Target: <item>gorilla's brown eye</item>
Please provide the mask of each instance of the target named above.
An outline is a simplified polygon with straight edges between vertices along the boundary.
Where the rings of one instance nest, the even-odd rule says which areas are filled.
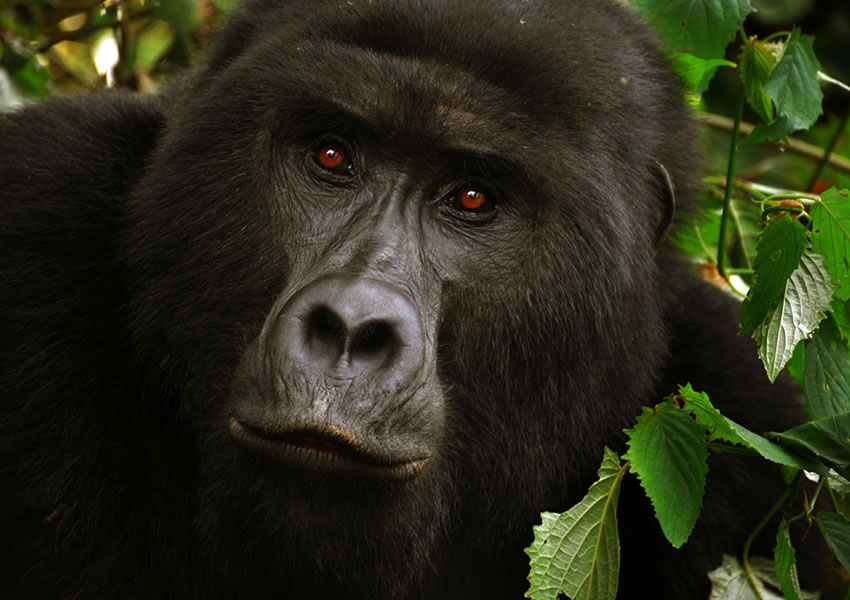
[[[455,188],[444,197],[443,202],[444,209],[453,216],[461,220],[471,223],[482,223],[487,222],[496,215],[497,195],[487,186],[474,183],[466,183],[461,186]]]
[[[321,149],[319,153],[319,161],[322,166],[329,169],[336,169],[343,163],[344,157],[344,153],[340,150],[332,146],[326,146]]]
[[[470,211],[481,211],[483,207],[486,211],[488,201],[486,193],[481,189],[473,187],[465,187],[460,189],[457,196],[457,200],[460,208]]]
[[[323,169],[342,175],[353,175],[353,166],[349,154],[344,146],[339,143],[323,143],[316,147],[314,157],[315,163]]]

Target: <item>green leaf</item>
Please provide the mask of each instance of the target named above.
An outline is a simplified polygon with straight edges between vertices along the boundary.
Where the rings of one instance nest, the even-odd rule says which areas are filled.
[[[830,306],[832,295],[832,286],[829,281],[829,277],[823,266],[823,257],[815,254],[804,253],[801,258],[799,267],[792,273],[786,285],[782,301],[776,309],[767,315],[764,322],[754,330],[753,336],[759,346],[758,353],[765,366],[770,382],[774,381],[792,355],[795,347],[800,341],[809,337],[824,317]]]
[[[712,584],[712,589],[709,600],[784,600],[783,596],[776,590],[780,589],[772,562],[762,557],[752,557],[749,562],[754,575],[755,581],[751,582],[737,558],[724,554],[721,566],[707,574]]]
[[[615,600],[617,592],[620,554],[616,515],[621,480],[624,472],[615,453],[606,447],[599,471],[599,480],[590,487],[586,496],[577,504],[564,513],[542,513],[542,524],[534,528],[535,540],[525,551],[531,559],[529,578],[530,585],[525,597],[537,600],[554,600],[562,593],[575,600]]]
[[[850,571],[850,521],[844,515],[837,513],[826,513],[822,512],[817,515],[815,519],[828,546],[845,570]]]
[[[822,113],[822,94],[817,76],[820,67],[813,49],[813,36],[801,35],[799,29],[794,29],[787,43],[781,59],[776,65],[764,86],[764,91],[775,103],[778,113],[789,118],[796,129],[808,129]]]
[[[697,392],[692,389],[691,385],[679,386],[679,392],[684,402],[684,408],[692,413],[695,417],[697,422],[708,429],[710,441],[720,440],[736,445],[740,445],[755,451],[764,458],[781,465],[812,471],[825,470],[820,469],[818,465],[803,457],[796,456],[781,446],[755,433],[725,417],[712,405],[707,395],[703,392]]]
[[[848,347],[841,338],[837,327],[832,319],[828,318],[820,326],[806,345],[806,353],[805,386],[809,416],[814,420],[850,412],[850,358],[848,358]]]
[[[748,103],[765,122],[773,121],[775,116],[772,99],[762,90],[776,64],[782,49],[782,45],[777,43],[763,42],[751,37],[744,43],[740,57],[740,72],[742,84]]]
[[[845,413],[810,422],[781,433],[774,433],[768,434],[773,439],[797,452],[803,453],[820,462],[833,468],[845,478],[850,478],[850,413]]]
[[[39,99],[46,99],[49,95],[49,82],[50,76],[48,70],[40,65],[34,56],[25,62],[21,67],[14,70],[11,74],[12,79],[31,97]]]
[[[766,141],[777,141],[782,139],[793,133],[796,129],[791,119],[786,115],[782,115],[770,123],[764,123],[760,124],[741,141],[748,143],[760,143]]]
[[[174,30],[169,24],[163,21],[154,21],[138,34],[136,52],[136,64],[145,69],[151,69],[166,54],[173,44],[176,34]]]
[[[677,51],[688,52],[704,59],[723,58],[726,46],[732,41],[747,15],[752,11],[749,0],[670,0],[666,3],[655,0],[635,0],[634,4],[644,17],[655,26],[663,45]]]
[[[623,458],[631,462],[630,468],[637,474],[655,510],[656,516],[666,536],[673,546],[680,547],[686,542],[699,516],[708,468],[706,462],[708,454],[704,444],[705,427],[696,423],[690,415],[670,402],[663,402],[654,409],[645,407],[634,428],[627,431],[629,450]]]
[[[799,29],[794,29],[787,42],[781,58],[772,71],[762,90],[773,100],[777,117],[774,121],[759,126],[744,139],[748,142],[756,142],[766,140],[778,140],[797,130],[808,129],[822,113],[822,94],[818,80],[817,73],[820,67],[813,50],[813,37],[800,34]]]
[[[786,600],[800,600],[801,591],[796,564],[795,551],[791,543],[790,532],[786,520],[782,518],[777,533],[774,551],[774,568],[780,586]]]
[[[850,513],[850,481],[843,477],[833,470],[830,470],[828,474],[828,484],[835,500],[837,509],[846,516]]]
[[[824,266],[829,273],[831,281],[839,287],[834,294],[843,301],[850,298],[850,231],[850,190],[831,188],[823,193],[820,200],[812,210],[812,251],[825,256]]]
[[[737,67],[736,63],[722,59],[704,59],[685,52],[669,52],[668,57],[674,70],[680,78],[687,89],[697,94],[701,94],[706,91],[718,67],[723,66]]]
[[[742,314],[741,333],[748,333],[763,322],[768,313],[776,308],[785,289],[788,279],[799,264],[806,242],[806,230],[799,222],[787,216],[770,221],[760,235],[757,246],[757,251],[753,266],[754,270],[754,279],[748,294],[742,305]]]
[[[167,22],[171,27],[179,33],[184,33],[192,30],[198,27],[200,23],[200,17],[199,0],[170,0],[154,4],[150,13],[153,18]]]
[[[719,237],[721,211],[702,210],[674,225],[674,229],[671,240],[679,250],[685,254],[698,259],[712,259],[716,257],[716,249],[711,246]]]
[[[834,299],[832,307],[832,316],[836,323],[841,334],[842,339],[850,341],[850,302]]]

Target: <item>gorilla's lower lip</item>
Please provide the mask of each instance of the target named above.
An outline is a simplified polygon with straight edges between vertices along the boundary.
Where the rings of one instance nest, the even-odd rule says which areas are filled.
[[[236,441],[250,449],[284,462],[316,470],[355,473],[385,479],[403,481],[417,476],[424,468],[428,460],[427,456],[405,459],[395,458],[365,449],[351,436],[335,429],[296,429],[289,431],[279,431],[241,423],[236,417],[230,417],[228,427],[231,434]]]

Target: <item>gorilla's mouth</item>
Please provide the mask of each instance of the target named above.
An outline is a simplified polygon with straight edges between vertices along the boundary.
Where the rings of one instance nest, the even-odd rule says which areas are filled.
[[[315,470],[360,474],[385,479],[401,481],[410,479],[418,475],[426,465],[429,457],[401,458],[366,446],[350,433],[332,427],[312,428],[298,428],[290,430],[244,424],[234,417],[230,417],[229,430],[234,439],[245,447],[288,464]]]

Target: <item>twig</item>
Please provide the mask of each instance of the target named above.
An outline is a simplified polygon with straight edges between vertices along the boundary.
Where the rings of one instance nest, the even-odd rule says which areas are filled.
[[[786,148],[796,154],[818,161],[822,160],[826,153],[822,148],[794,138],[789,137],[786,142],[766,142],[770,146],[778,148]],[[731,132],[734,127],[734,119],[717,114],[709,113],[702,116],[701,120],[712,128]],[[833,168],[846,173],[850,173],[850,160],[841,156],[833,154],[828,157],[827,163]],[[740,122],[740,132],[745,135],[751,132],[756,126],[746,122]]]

